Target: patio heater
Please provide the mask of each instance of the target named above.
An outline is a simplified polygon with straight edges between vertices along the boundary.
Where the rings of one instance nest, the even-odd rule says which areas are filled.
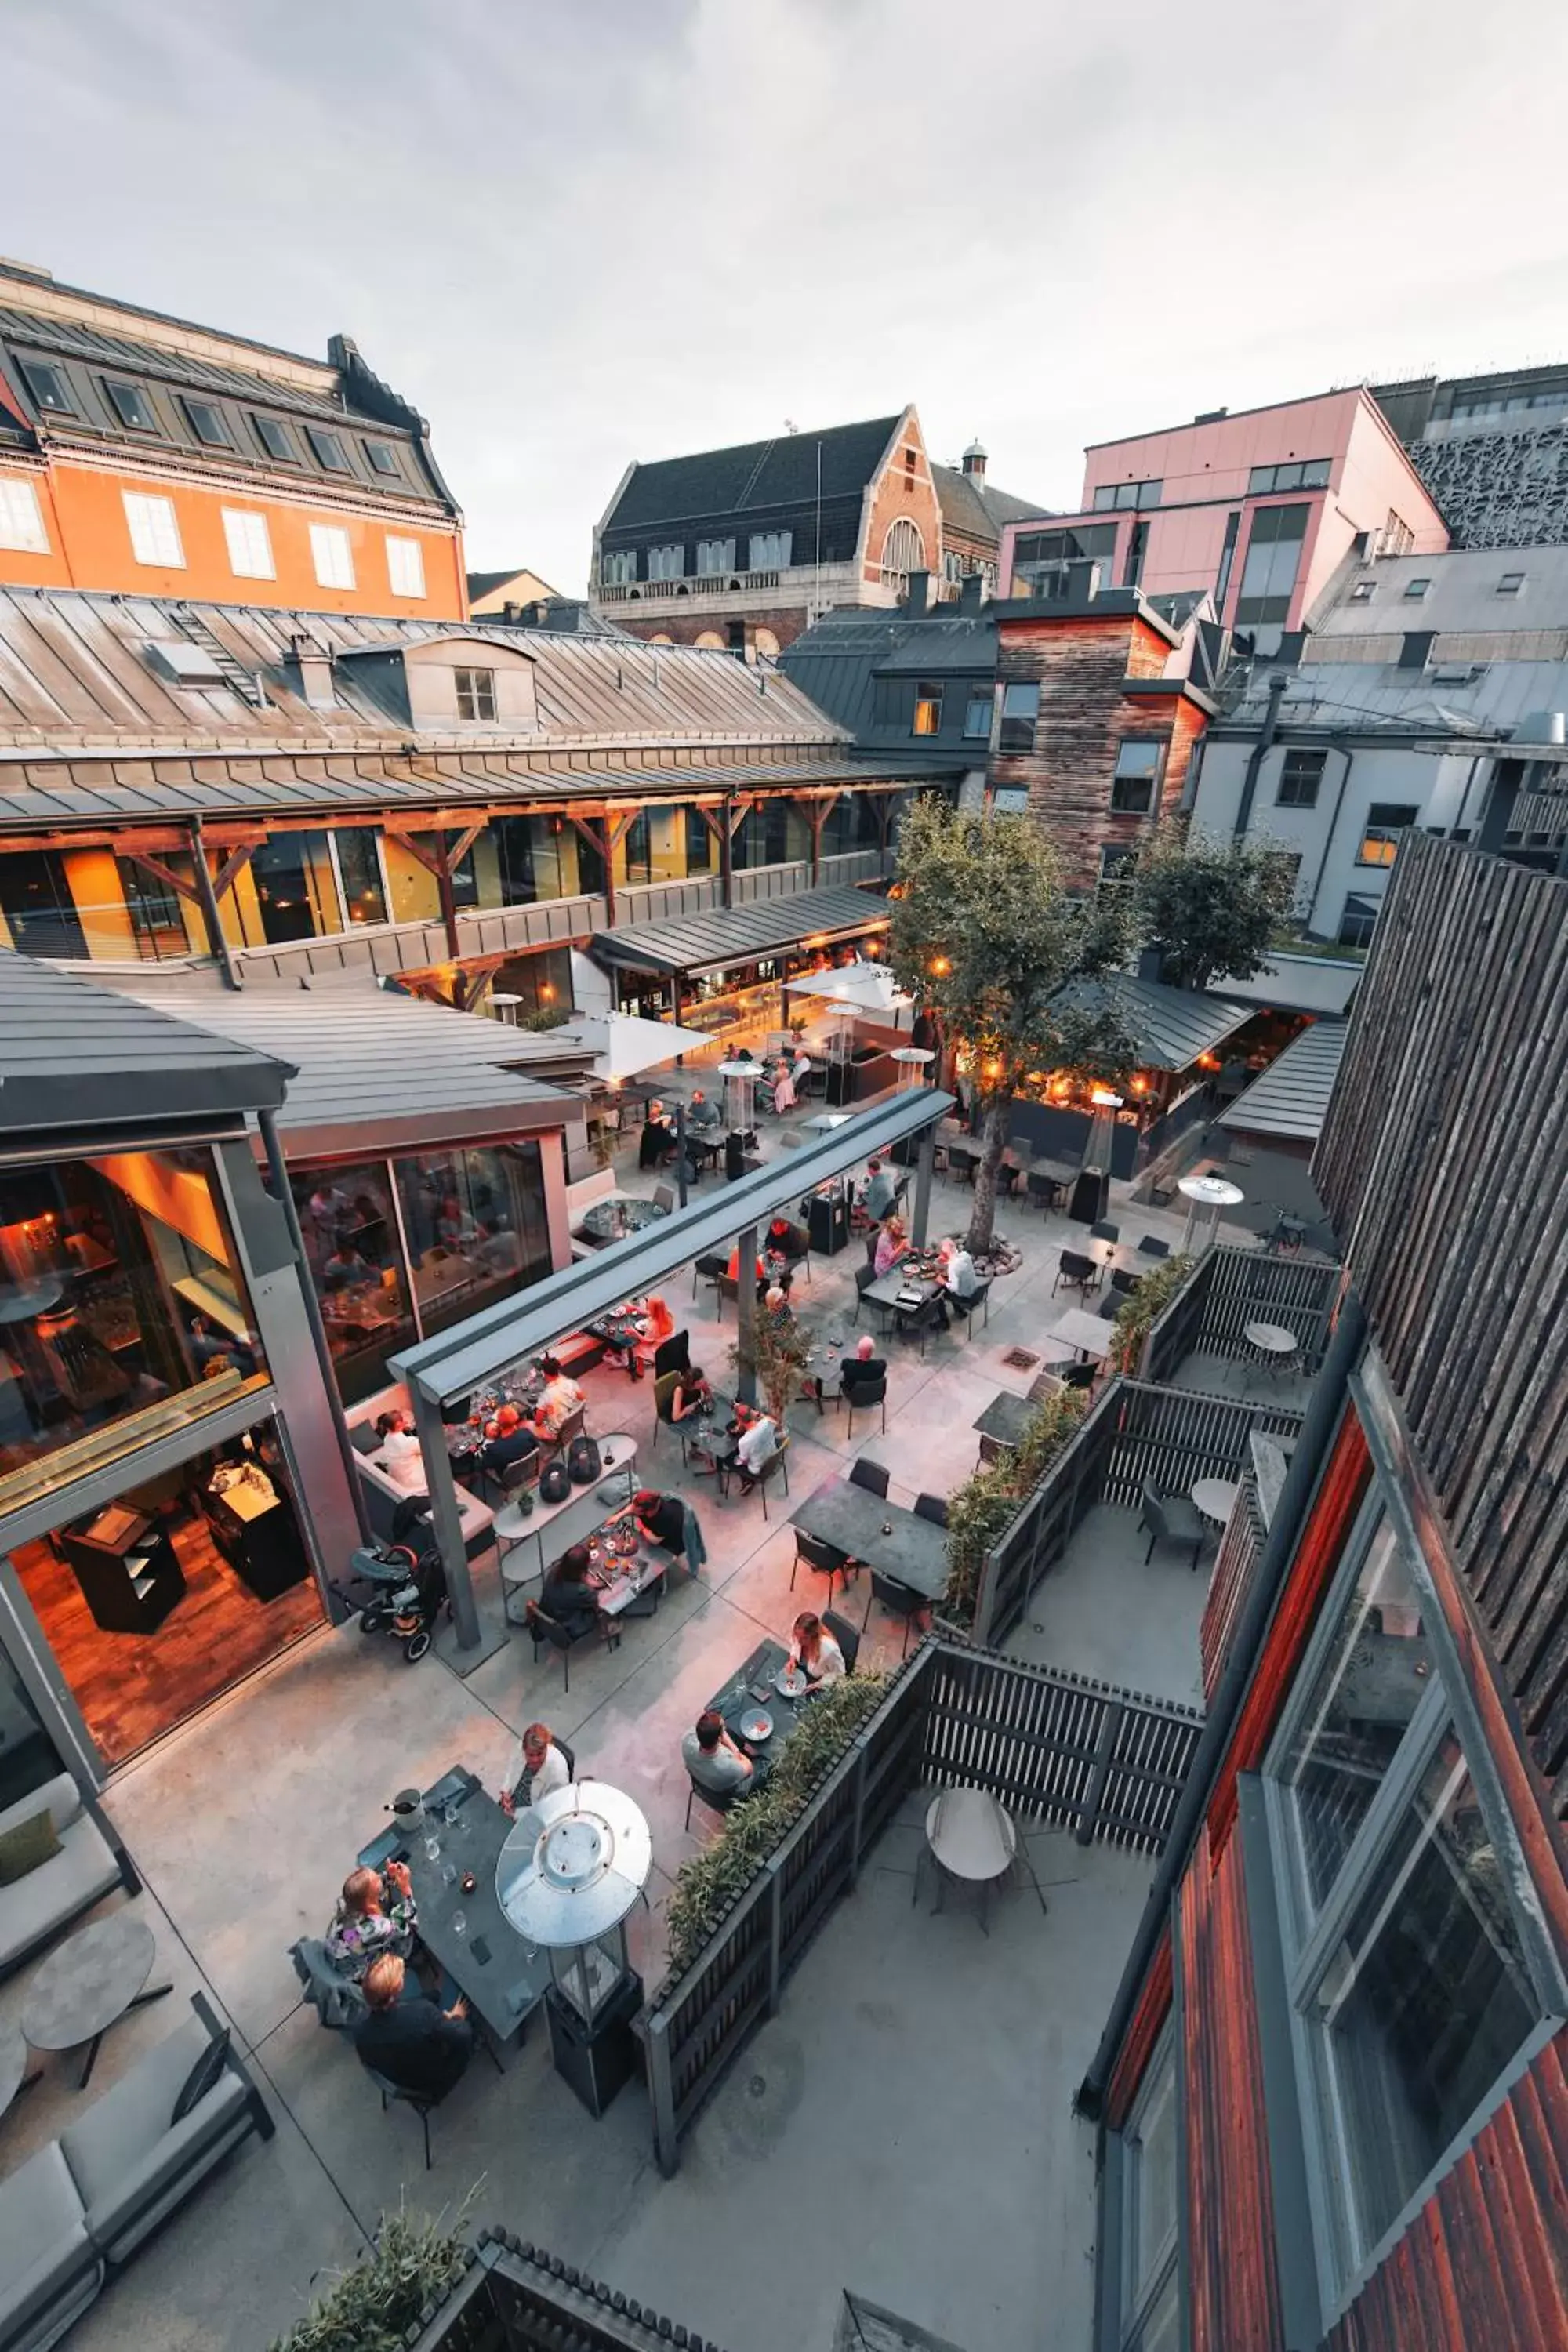
[[[762,1069],[754,1060],[730,1059],[718,1066],[718,1073],[725,1081],[727,1126],[731,1136],[739,1135],[745,1146],[755,1145],[755,1087]]]
[[[1103,1217],[1107,1210],[1116,1117],[1124,1098],[1109,1089],[1096,1086],[1091,1092],[1092,1117],[1080,1172],[1072,1193],[1068,1213],[1074,1220],[1092,1224]]]
[[[1200,1212],[1207,1212],[1207,1228],[1203,1241],[1205,1248],[1215,1240],[1221,1211],[1240,1205],[1245,1198],[1242,1189],[1227,1179],[1211,1174],[1181,1178],[1177,1188],[1190,1203],[1181,1246],[1183,1255],[1190,1252]]]
[[[935,1058],[932,1050],[910,1045],[894,1049],[889,1057],[899,1067],[896,1092],[912,1090],[924,1083],[925,1066]]]
[[[643,1983],[628,1964],[625,1920],[643,1893],[651,1867],[651,1836],[643,1812],[630,1798],[601,1780],[555,1791],[522,1812],[503,1843],[497,1864],[496,1894],[504,1916],[530,1946],[549,1950],[552,1980],[545,1997],[553,2063],[592,2115],[601,2116],[637,2064],[631,2022],[641,2006]]]

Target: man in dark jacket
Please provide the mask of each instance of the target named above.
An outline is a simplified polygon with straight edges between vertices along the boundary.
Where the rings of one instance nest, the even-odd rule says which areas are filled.
[[[435,2000],[424,1996],[405,1998],[405,1963],[394,1953],[384,1953],[372,1963],[362,1982],[369,2011],[354,2031],[355,2048],[363,2064],[411,2095],[436,2104],[448,2094],[464,2073],[474,2049],[474,2033],[465,2000],[459,1995],[450,2009],[443,2011]]]

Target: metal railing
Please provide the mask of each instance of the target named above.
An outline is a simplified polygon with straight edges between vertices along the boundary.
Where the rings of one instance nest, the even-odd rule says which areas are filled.
[[[595,601],[603,604],[695,599],[705,602],[712,598],[752,591],[778,589],[782,573],[775,569],[685,574],[674,578],[644,580],[633,583],[600,583],[594,591]]]
[[[1335,1261],[1313,1255],[1280,1255],[1226,1244],[1205,1249],[1188,1280],[1150,1326],[1140,1368],[1142,1378],[1155,1384],[1171,1381],[1192,1353],[1206,1353],[1239,1360],[1250,1353],[1244,1331],[1248,1322],[1270,1322],[1290,1330],[1300,1343],[1301,1369],[1313,1374],[1322,1363],[1342,1272]]]
[[[841,1896],[854,1886],[867,1854],[910,1790],[921,1783],[985,1788],[1025,1818],[1071,1828],[1081,1843],[1098,1839],[1152,1854],[1161,1850],[1201,1732],[1203,1718],[1189,1709],[941,1640],[928,1639],[899,1672],[887,1696],[689,1967],[667,1981],[641,2014],[657,2158],[667,2175],[678,2168],[680,2141],[757,2025],[777,2010],[782,1986]]]

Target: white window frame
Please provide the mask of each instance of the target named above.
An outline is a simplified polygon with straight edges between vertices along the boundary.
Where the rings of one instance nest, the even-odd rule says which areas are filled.
[[[353,590],[356,584],[352,541],[349,532],[344,527],[314,523],[309,526],[314,574],[317,583],[321,587],[339,590]]]
[[[149,568],[185,569],[185,561],[175,507],[171,498],[126,490],[121,494],[134,562]]]
[[[1115,2341],[1119,2352],[1134,2352],[1144,2337],[1151,2320],[1177,2272],[1181,2232],[1180,2217],[1186,2174],[1182,2137],[1181,2085],[1178,2077],[1178,2049],[1173,2019],[1165,2026],[1145,2069],[1121,2132],[1121,2274],[1118,2284],[1118,2314]],[[1142,2294],[1138,2295],[1133,2266],[1137,2244],[1142,2142],[1141,2128],[1157,2095],[1169,2096],[1173,2195],[1169,2231],[1153,2251]]]
[[[25,477],[0,477],[0,549],[45,555],[51,551],[35,482]]]
[[[276,571],[267,515],[259,510],[223,508],[221,514],[231,572],[237,578],[276,579]]]
[[[390,593],[400,597],[422,600],[427,595],[422,545],[418,541],[394,534],[385,534],[384,542]]]
[[[905,578],[910,572],[928,568],[923,532],[910,516],[897,516],[889,527],[882,544],[880,564],[884,577]]]
[[[600,561],[600,581],[602,586],[635,584],[637,576],[636,550],[631,549],[602,550]]]

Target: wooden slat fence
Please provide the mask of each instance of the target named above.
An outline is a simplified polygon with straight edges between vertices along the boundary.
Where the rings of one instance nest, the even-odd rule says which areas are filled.
[[[1326,1350],[1331,1315],[1341,1285],[1342,1268],[1331,1259],[1303,1254],[1290,1257],[1219,1245],[1205,1254],[1205,1264],[1212,1266],[1195,1346],[1200,1352],[1243,1358],[1250,1352],[1243,1334],[1248,1321],[1271,1322],[1292,1331],[1300,1344],[1303,1369],[1313,1373],[1321,1367]]]
[[[1018,1622],[1039,1580],[1062,1559],[1077,1524],[1100,1497],[1106,1456],[1116,1416],[1107,1402],[1118,1383],[1112,1381],[1095,1402],[1072,1438],[987,1554],[977,1587],[973,1638],[981,1647],[1001,1643]]]
[[[1213,1247],[1200,1257],[1190,1276],[1150,1326],[1139,1370],[1142,1378],[1157,1383],[1169,1382],[1200,1344],[1199,1334],[1206,1314],[1217,1253]]]
[[[1250,1586],[1264,1546],[1265,1529],[1254,1476],[1247,1475],[1222,1538],[1213,1570],[1200,1628],[1200,1646],[1205,1699],[1210,1704],[1227,1657],[1237,1618]]]
[[[1139,1509],[1144,1481],[1151,1481],[1162,1494],[1187,1494],[1197,1478],[1212,1477],[1237,1480],[1250,1469],[1249,1438],[1253,1433],[1291,1438],[1301,1429],[1301,1415],[1267,1404],[1216,1397],[1137,1381],[1121,1381],[1105,1392],[1118,1396],[1117,1423],[1108,1454],[1100,1500]]]
[[[1202,1717],[1181,1706],[956,1643],[927,1639],[901,1669],[888,1695],[684,1975],[668,1980],[641,2014],[657,2158],[667,2175],[678,2167],[680,2141],[759,2022],[776,2010],[783,1985],[839,1898],[854,1886],[866,1855],[911,1789],[921,1783],[985,1787],[1022,1818],[1069,1828],[1083,1844],[1097,1839],[1151,1854],[1160,1852],[1202,1730]]]

